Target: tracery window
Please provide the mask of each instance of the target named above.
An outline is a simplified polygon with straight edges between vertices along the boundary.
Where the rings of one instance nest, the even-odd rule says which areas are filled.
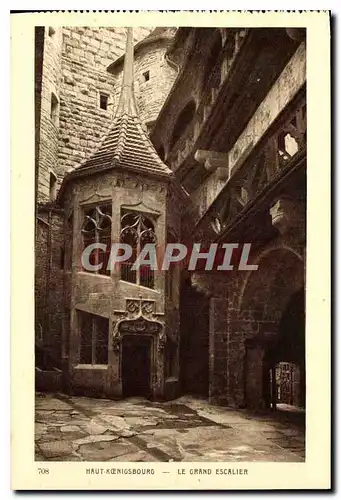
[[[130,245],[132,248],[132,256],[126,261],[121,263],[121,279],[125,281],[150,288],[154,288],[154,272],[151,268],[151,266],[146,264],[142,265],[136,270],[132,268],[137,256],[140,255],[146,244],[156,244],[157,240],[155,233],[155,228],[153,220],[149,217],[141,213],[127,211],[123,211],[121,215],[121,242]]]
[[[111,203],[109,204],[97,205],[97,206],[89,208],[84,211],[84,217],[82,229],[83,241],[83,250],[93,243],[100,243],[106,245],[106,250],[98,249],[99,248],[93,250],[90,255],[89,261],[91,265],[95,265],[102,264],[101,269],[96,272],[99,274],[106,275],[110,275],[110,269],[107,268],[111,247],[112,206]]]

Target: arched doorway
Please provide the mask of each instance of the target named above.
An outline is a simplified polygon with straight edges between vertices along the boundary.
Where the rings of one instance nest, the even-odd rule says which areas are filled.
[[[264,253],[258,260],[258,270],[251,273],[245,281],[239,311],[240,328],[243,332],[244,350],[244,400],[245,406],[253,408],[262,408],[266,407],[275,409],[278,402],[282,401],[297,406],[304,406],[305,394],[305,314],[304,291],[304,267],[303,260],[294,252],[287,248],[281,247]]]
[[[272,409],[276,409],[280,405],[287,405],[304,408],[306,387],[305,382],[305,294],[303,288],[292,295],[280,319],[278,335],[276,342],[267,350],[266,357],[269,370],[269,381],[268,379],[270,399],[269,405]]]
[[[152,386],[151,382],[152,370],[151,366],[153,341],[152,337],[147,335],[124,335],[122,341],[122,389],[123,397],[139,396],[148,398],[152,396]]]

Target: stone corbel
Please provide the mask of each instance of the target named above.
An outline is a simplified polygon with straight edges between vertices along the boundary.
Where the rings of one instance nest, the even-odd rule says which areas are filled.
[[[289,233],[296,232],[304,234],[305,230],[305,209],[303,204],[299,201],[286,198],[279,198],[271,207],[269,211],[272,220],[272,224],[280,233],[283,236]]]
[[[194,157],[197,162],[203,164],[208,172],[214,172],[218,170],[218,176],[220,180],[228,179],[229,175],[229,156],[227,153],[223,153],[207,150],[197,150]]]

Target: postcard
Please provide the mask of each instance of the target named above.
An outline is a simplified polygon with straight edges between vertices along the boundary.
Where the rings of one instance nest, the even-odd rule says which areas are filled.
[[[13,490],[328,490],[331,486],[331,416],[330,241],[331,104],[330,15],[329,11],[289,12],[52,12],[11,14],[12,106],[12,375],[12,486]]]

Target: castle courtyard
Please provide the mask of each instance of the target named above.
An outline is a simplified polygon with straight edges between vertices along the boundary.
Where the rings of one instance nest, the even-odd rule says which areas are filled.
[[[281,405],[276,412],[267,411],[255,412],[212,405],[205,400],[189,396],[184,396],[170,402],[152,402],[143,398],[131,398],[120,400],[99,399],[53,394],[36,393],[35,461],[158,462],[227,462],[230,467],[233,462],[261,461],[282,462],[304,462],[305,455],[304,411],[288,405]]]

